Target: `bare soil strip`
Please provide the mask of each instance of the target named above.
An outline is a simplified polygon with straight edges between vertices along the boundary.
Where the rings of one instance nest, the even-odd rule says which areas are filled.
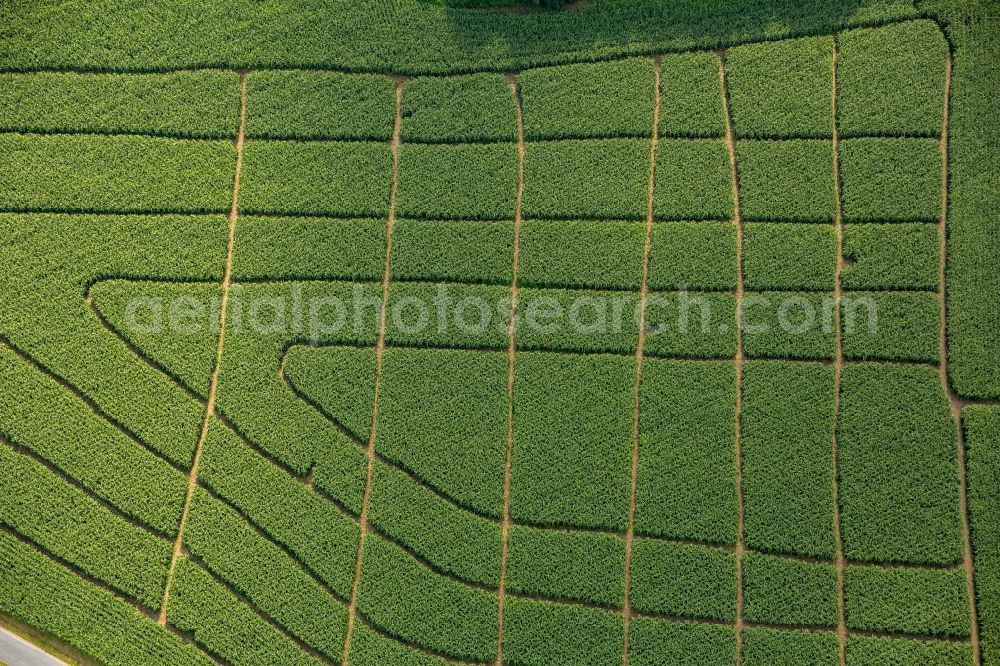
[[[357,612],[357,598],[360,582],[364,551],[364,545],[368,530],[367,520],[374,465],[376,459],[375,450],[378,416],[378,402],[384,356],[389,285],[391,271],[390,262],[392,247],[392,239],[396,216],[396,203],[398,179],[399,153],[402,117],[402,92],[405,79],[400,77],[396,79],[394,128],[391,142],[392,162],[392,172],[386,235],[386,249],[382,285],[382,301],[376,350],[376,370],[371,427],[367,449],[368,459],[365,484],[359,521],[360,528],[358,548],[350,601],[348,609],[348,621],[343,649],[342,662],[343,666],[348,664],[354,623]]]
[[[623,614],[623,666],[628,666],[630,651],[630,622],[632,614],[630,596],[632,547],[634,539],[640,439],[640,399],[646,329],[646,311],[648,296],[648,282],[652,231],[655,218],[654,208],[655,194],[655,172],[658,144],[661,106],[660,85],[662,70],[661,59],[657,56],[654,60],[655,67],[654,86],[654,108],[651,138],[649,174],[647,197],[647,212],[643,256],[643,267],[640,294],[638,339],[635,357],[636,371],[634,393],[633,434],[633,448],[631,464],[630,497],[625,546]]]
[[[184,529],[189,515],[191,501],[197,484],[198,469],[201,455],[215,409],[217,389],[221,368],[225,337],[229,290],[232,282],[232,269],[238,208],[239,190],[245,134],[247,90],[246,71],[240,71],[240,111],[239,130],[236,142],[236,150],[237,154],[231,207],[228,218],[228,235],[226,259],[221,286],[222,290],[219,320],[219,334],[208,398],[201,429],[189,475],[187,491],[170,564],[158,621],[161,626],[166,626],[169,598],[177,561],[182,553]]]
[[[735,387],[735,434],[736,488],[738,511],[737,535],[735,552],[737,585],[736,594],[736,616],[734,625],[736,634],[736,646],[735,665],[741,666],[742,662],[744,621],[743,616],[744,597],[743,590],[743,562],[745,551],[744,539],[745,525],[745,508],[743,491],[741,425],[742,399],[742,378],[745,359],[743,349],[743,309],[744,287],[742,264],[743,252],[743,228],[739,180],[736,157],[736,147],[725,67],[726,52],[723,48],[719,53],[719,73],[725,122],[725,134],[732,177],[732,193],[734,204],[733,224],[736,228],[737,287],[736,292],[737,310],[736,314],[737,342],[734,360],[736,378]]]
[[[507,447],[505,461],[503,491],[503,517],[501,527],[501,567],[498,588],[498,641],[496,666],[503,665],[504,616],[506,596],[506,579],[509,541],[511,489],[512,456],[514,440],[514,428],[513,423],[514,413],[513,402],[515,378],[516,336],[517,323],[519,246],[523,217],[522,206],[524,187],[525,165],[525,136],[522,104],[516,74],[508,74],[507,78],[516,102],[519,166],[515,210],[512,264],[511,303],[509,313],[510,319],[508,327],[508,371],[507,394],[508,405],[507,426]]]
[[[831,456],[832,460],[833,525],[836,553],[838,623],[837,630],[838,638],[839,666],[846,666],[846,647],[847,639],[845,585],[845,574],[846,564],[841,526],[838,449],[838,436],[837,432],[840,404],[840,391],[843,371],[845,366],[842,342],[841,303],[842,293],[842,272],[845,264],[843,254],[844,243],[843,208],[839,154],[839,127],[837,103],[838,81],[837,73],[839,41],[834,35],[832,57],[832,128],[833,174],[836,203],[835,227],[837,243],[834,288],[835,347],[833,429]]]
[[[970,619],[970,634],[974,665],[979,666],[981,661],[978,618],[967,492],[967,479],[964,436],[961,419],[961,412],[966,403],[952,389],[948,375],[947,308],[946,278],[947,266],[947,243],[949,167],[949,134],[950,98],[953,63],[950,53],[945,62],[945,79],[942,124],[940,139],[940,151],[942,162],[942,196],[939,235],[940,246],[939,251],[940,267],[938,296],[940,308],[940,360],[939,365],[943,390],[948,398],[956,427],[957,449],[957,468],[959,483],[959,508],[964,546],[963,561],[968,591]]]

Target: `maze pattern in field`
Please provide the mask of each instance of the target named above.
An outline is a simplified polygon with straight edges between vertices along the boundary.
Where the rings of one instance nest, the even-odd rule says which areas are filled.
[[[837,35],[521,72],[410,79],[322,72],[185,72],[166,75],[12,74],[0,76],[0,94],[17,102],[3,121],[2,214],[5,301],[0,306],[0,454],[4,459],[0,559],[6,567],[0,610],[73,643],[97,660],[123,662],[613,664],[709,664],[966,663],[979,658],[964,507],[964,468],[943,376],[941,248],[948,49],[936,25],[917,21]],[[361,316],[361,327],[308,332],[292,312],[271,332],[240,326],[241,304],[310,303],[335,295]],[[478,296],[497,304],[497,324],[462,333],[441,329],[438,313],[419,331],[392,307],[410,298],[433,299],[441,284],[455,302]],[[846,306],[802,333],[750,334],[751,328],[818,312],[839,295],[868,298],[879,307],[879,332],[851,329]],[[136,302],[182,303],[193,323],[224,320],[225,336],[207,326],[163,332],[134,325]],[[572,304],[588,298],[642,314],[600,334],[568,330]],[[565,306],[552,333],[506,323],[542,297]],[[675,331],[681,310],[711,311],[712,327]],[[384,319],[370,303],[385,292],[390,306]]]

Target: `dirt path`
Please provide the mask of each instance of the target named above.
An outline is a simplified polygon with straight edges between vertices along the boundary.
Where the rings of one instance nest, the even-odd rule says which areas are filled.
[[[360,532],[354,576],[348,610],[348,620],[345,636],[342,658],[343,665],[348,666],[353,629],[357,613],[357,601],[362,569],[365,542],[368,531],[368,513],[375,460],[375,448],[378,420],[378,403],[383,363],[388,305],[388,297],[391,269],[392,240],[396,217],[396,202],[398,186],[399,149],[401,143],[402,95],[405,79],[401,77],[396,79],[394,128],[391,142],[392,162],[392,172],[386,235],[386,246],[382,285],[382,301],[376,350],[376,367],[372,417],[367,452],[366,478],[359,521]]]
[[[736,157],[736,147],[725,67],[725,50],[720,50],[719,72],[725,121],[725,135],[732,177],[732,193],[734,204],[733,224],[736,228],[736,261],[737,265],[736,312],[736,351],[734,362],[736,376],[735,387],[735,434],[736,490],[738,510],[737,538],[735,551],[737,584],[736,593],[736,615],[734,625],[736,633],[736,648],[735,665],[741,666],[742,662],[744,621],[743,616],[744,599],[743,588],[743,562],[745,551],[744,537],[745,529],[745,506],[743,488],[742,443],[741,435],[742,417],[742,381],[745,359],[743,349],[743,309],[744,287],[742,259],[743,255],[743,227],[740,197],[740,188]]]
[[[838,622],[837,626],[839,666],[846,666],[846,652],[847,636],[845,587],[845,575],[846,565],[841,524],[839,476],[839,446],[837,430],[840,407],[840,390],[845,363],[842,343],[843,335],[841,318],[842,274],[845,263],[843,254],[844,246],[843,203],[839,154],[840,143],[838,113],[838,58],[839,42],[834,35],[832,57],[832,134],[833,174],[836,205],[835,217],[836,247],[836,259],[834,279],[834,305],[833,314],[835,322],[834,398],[833,415],[833,431],[831,451],[832,473],[833,526],[836,552],[835,557],[837,589]]]
[[[518,298],[519,245],[523,218],[523,200],[526,152],[523,110],[516,74],[509,74],[507,78],[516,104],[519,170],[515,207],[514,232],[512,262],[511,303],[509,313],[510,318],[508,326],[508,365],[507,398],[508,402],[507,427],[507,445],[505,461],[503,491],[503,516],[501,526],[501,568],[498,586],[498,644],[496,666],[503,665],[504,618],[509,541],[511,492],[512,457],[514,443],[513,408],[513,400],[515,377],[516,337],[516,317]]]
[[[655,174],[658,145],[661,108],[661,97],[660,93],[662,70],[661,59],[656,56],[655,61],[653,123],[651,133],[650,160],[647,199],[647,210],[644,240],[642,280],[640,290],[640,301],[637,345],[635,359],[636,371],[634,393],[633,428],[633,447],[631,464],[630,493],[627,528],[625,538],[624,588],[623,606],[623,665],[628,666],[630,650],[630,623],[632,612],[630,599],[632,550],[634,539],[640,439],[640,402],[646,328],[646,309],[649,289],[648,284],[652,231],[655,217]]]
[[[188,480],[187,491],[169,568],[158,620],[161,627],[166,625],[169,598],[177,562],[182,553],[184,529],[189,515],[191,502],[197,485],[198,469],[203,448],[215,410],[217,389],[221,368],[225,337],[229,290],[232,282],[232,271],[236,226],[238,218],[238,204],[243,152],[245,137],[247,89],[246,72],[241,71],[240,76],[240,113],[239,128],[236,144],[236,162],[232,200],[228,220],[228,235],[226,259],[221,286],[222,292],[220,305],[219,334],[206,408]]]

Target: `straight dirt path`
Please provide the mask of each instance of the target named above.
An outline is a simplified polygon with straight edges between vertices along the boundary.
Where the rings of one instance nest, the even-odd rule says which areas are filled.
[[[228,218],[228,231],[227,250],[223,276],[221,282],[221,294],[218,339],[206,408],[189,475],[187,489],[181,517],[169,567],[158,619],[160,625],[165,627],[167,620],[167,610],[176,566],[183,550],[184,529],[189,515],[191,502],[197,485],[198,471],[201,455],[215,409],[217,389],[221,368],[225,337],[229,291],[232,283],[234,247],[236,226],[239,213],[238,204],[243,152],[245,137],[247,90],[247,75],[245,71],[240,71],[240,97],[239,128],[236,144],[236,163],[231,206]]]
[[[506,583],[509,543],[511,492],[512,458],[514,442],[514,398],[518,292],[519,248],[521,231],[523,223],[523,199],[525,176],[525,160],[526,156],[523,108],[516,74],[510,74],[507,79],[516,103],[518,148],[518,179],[515,206],[514,233],[512,259],[511,301],[508,327],[507,438],[503,488],[503,516],[501,526],[501,568],[498,586],[498,642],[496,666],[503,666],[504,617],[506,598]]]
[[[833,311],[835,339],[833,427],[831,452],[832,464],[832,483],[833,525],[835,544],[835,564],[836,568],[838,621],[837,625],[839,666],[846,666],[846,655],[847,635],[845,587],[846,565],[841,524],[839,473],[839,444],[837,431],[839,422],[841,382],[845,364],[842,344],[843,336],[841,316],[842,276],[844,265],[844,255],[843,198],[841,188],[841,175],[839,153],[840,141],[838,111],[838,61],[839,41],[834,35],[832,55],[832,132],[833,176],[836,205],[835,213],[836,255],[834,282],[834,307]]]
[[[640,409],[648,294],[648,282],[652,234],[655,217],[655,174],[658,145],[661,105],[660,84],[662,72],[661,58],[657,57],[654,61],[655,72],[654,81],[654,108],[651,138],[646,221],[644,239],[642,278],[640,290],[640,302],[637,345],[635,357],[635,377],[633,423],[633,447],[631,464],[630,495],[627,530],[625,536],[624,590],[623,605],[623,666],[628,666],[630,650],[631,600],[631,565],[635,528],[636,502],[640,448]]]
[[[386,245],[381,295],[382,299],[379,318],[379,327],[376,348],[376,363],[372,417],[368,444],[366,477],[359,520],[359,541],[352,587],[348,610],[348,619],[342,655],[342,665],[348,666],[353,629],[357,613],[357,600],[363,564],[365,539],[369,530],[368,514],[374,466],[376,459],[375,449],[378,420],[378,403],[384,357],[388,303],[389,287],[391,272],[392,239],[396,218],[396,202],[398,186],[399,152],[401,143],[402,97],[405,78],[396,79],[394,125],[391,143],[392,163],[392,173],[386,234]]]
[[[742,666],[744,622],[743,563],[745,552],[744,536],[745,530],[745,507],[743,487],[742,444],[741,432],[742,426],[742,384],[745,359],[743,348],[743,307],[744,291],[743,268],[743,226],[739,176],[737,166],[736,147],[729,91],[725,67],[726,53],[722,49],[719,54],[719,73],[725,122],[725,140],[727,144],[732,183],[732,195],[734,204],[733,223],[736,229],[736,261],[737,267],[736,310],[736,351],[734,359],[735,373],[735,435],[736,491],[738,511],[735,556],[736,578],[736,611],[734,624],[736,636],[735,665]]]

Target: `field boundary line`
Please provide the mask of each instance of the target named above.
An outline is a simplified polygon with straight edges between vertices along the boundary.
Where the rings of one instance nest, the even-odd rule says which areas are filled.
[[[376,453],[375,449],[378,423],[378,403],[384,357],[391,264],[392,240],[396,216],[396,204],[398,185],[402,116],[402,99],[405,77],[398,77],[395,81],[395,111],[393,133],[391,144],[392,160],[392,171],[386,227],[386,243],[382,287],[382,301],[379,317],[379,331],[376,346],[376,362],[371,425],[367,449],[366,477],[359,519],[359,531],[357,556],[349,606],[342,657],[342,666],[348,666],[354,622],[357,611],[357,601],[362,571],[365,541],[368,529],[367,522]]]
[[[221,293],[218,339],[206,406],[200,434],[195,450],[188,481],[188,485],[163,595],[158,621],[161,626],[165,626],[167,622],[167,610],[177,562],[182,554],[184,530],[197,483],[198,470],[201,456],[215,409],[217,390],[221,369],[225,337],[229,290],[232,280],[236,225],[239,213],[238,201],[246,123],[247,81],[246,72],[240,72],[240,96],[239,129],[236,141],[236,160],[232,199],[228,222],[227,250],[221,286]]]
[[[525,180],[526,149],[523,108],[517,74],[508,74],[507,78],[515,101],[517,121],[518,177],[515,205],[513,246],[512,253],[511,303],[509,313],[507,355],[508,359],[507,396],[508,405],[507,432],[503,487],[503,515],[501,525],[501,566],[497,591],[498,597],[498,637],[496,666],[503,666],[504,620],[509,543],[509,534],[511,523],[511,492],[512,460],[514,441],[514,400],[519,264],[519,247],[523,218],[523,199]]]
[[[347,610],[350,598],[338,592],[307,562],[289,546],[279,539],[271,535],[237,504],[211,486],[200,481],[199,486],[203,491],[237,515],[259,538],[271,544],[289,558],[292,564],[312,580],[327,594]],[[458,663],[487,663],[470,660],[464,660],[415,644],[392,633],[358,611],[357,616],[363,623],[379,635],[403,646],[426,654]],[[356,521],[358,517],[332,499],[331,504],[342,513]],[[189,553],[187,557],[208,568],[207,560],[198,555]],[[371,530],[386,538],[376,526],[370,526]],[[324,499],[330,499],[321,491],[311,489]],[[302,480],[289,474],[290,480]],[[404,546],[395,544],[405,550]]]
[[[948,225],[949,202],[950,110],[953,67],[953,57],[950,51],[945,60],[944,94],[941,131],[939,147],[942,164],[941,186],[942,194],[939,230],[939,285],[940,325],[939,368],[943,390],[947,398],[956,429],[957,455],[957,469],[959,485],[959,507],[963,545],[963,566],[965,570],[969,606],[970,632],[974,666],[980,666],[982,659],[980,641],[974,565],[968,502],[968,492],[965,443],[961,412],[966,403],[953,391],[948,372],[947,297]]]
[[[135,609],[137,613],[152,621],[156,620],[155,611],[148,609],[135,600],[65,559],[49,550],[26,535],[22,534],[5,523],[0,522],[0,532],[5,533],[13,539],[26,546],[66,572],[111,595],[119,601]],[[229,663],[215,652],[197,641],[188,633],[168,624],[163,627],[164,629],[217,663],[225,666]],[[90,664],[94,663],[89,658],[82,663]],[[62,642],[58,637],[52,634],[56,640]]]
[[[289,285],[306,283],[360,285],[380,285],[382,281],[367,277],[358,278],[348,275],[304,275],[235,277],[233,282],[242,285]],[[637,302],[641,286],[597,286],[581,284],[526,282],[519,282],[519,289],[601,293],[620,295],[635,295]],[[393,283],[406,285],[507,288],[509,283],[496,280],[422,277],[404,277],[394,276]],[[218,284],[217,280],[203,279],[177,279],[130,275],[105,276],[92,280],[87,287],[88,291],[98,284],[119,281],[138,283],[179,285],[199,285]],[[915,294],[938,294],[938,286],[913,288],[845,288],[844,293]],[[662,287],[648,290],[653,294],[735,295],[735,289],[694,288]],[[782,288],[745,289],[750,294],[807,294],[812,295],[831,294],[831,289],[813,288]],[[345,346],[361,346],[361,342],[327,343],[302,339],[292,341],[289,345],[302,344],[325,346],[336,343]],[[939,223],[914,222],[907,223],[937,228]],[[508,222],[484,221],[483,224],[503,224]],[[938,361],[927,361],[926,364],[937,367]],[[757,224],[785,224],[777,222],[758,222]],[[641,225],[635,221],[623,221],[627,224]],[[991,402],[1000,404],[1000,400],[977,402]],[[832,222],[814,223],[821,226]],[[790,357],[776,357],[784,361]],[[594,221],[601,225],[607,221]],[[241,213],[241,218],[250,217]],[[497,347],[500,351],[506,347]]]
[[[276,619],[269,613],[262,608],[248,596],[199,556],[187,552],[184,557],[191,563],[205,573],[210,579],[227,593],[233,596],[243,606],[293,644],[301,651],[317,661],[326,664],[333,663],[326,655],[310,645],[294,631]],[[201,645],[196,639],[192,639],[195,644]]]
[[[193,388],[158,361],[145,352],[136,345],[108,319],[89,293],[91,287],[88,287],[85,303],[102,326],[116,338],[139,360],[155,371],[160,373],[170,379],[173,383],[190,397],[204,407],[207,401],[207,396],[203,395]]]
[[[623,666],[628,666],[630,655],[630,623],[632,612],[630,596],[632,551],[635,531],[636,503],[640,446],[640,412],[642,376],[646,330],[646,314],[649,290],[649,280],[652,234],[655,218],[655,180],[661,108],[661,93],[662,59],[658,56],[653,58],[654,72],[654,101],[651,133],[647,198],[647,211],[644,237],[642,275],[639,298],[638,338],[635,353],[635,378],[633,411],[632,454],[630,468],[630,490],[624,558],[624,588],[622,614],[623,618]]]
[[[235,135],[172,131],[88,128],[49,128],[0,126],[0,136],[50,137],[77,136],[100,138],[130,137],[174,140],[180,142],[235,142]],[[391,141],[391,136],[299,135],[251,134],[245,138],[257,142],[286,143],[333,143],[356,144],[361,143],[384,144]],[[584,142],[643,141],[649,138],[646,133],[623,132],[619,134],[593,134],[539,135],[525,138],[526,143]],[[407,137],[406,144],[422,146],[466,146],[517,145],[517,139],[448,138],[442,139],[428,139]],[[936,132],[855,132],[842,135],[846,139],[923,139],[936,140],[940,135]],[[737,139],[767,142],[806,141],[827,141],[830,137],[818,134],[755,134],[739,135]],[[662,140],[686,142],[715,141],[724,140],[724,135],[700,134],[671,132],[659,135]]]
[[[172,535],[163,532],[147,524],[138,518],[130,515],[113,503],[98,494],[78,479],[35,450],[19,442],[17,438],[11,436],[7,431],[0,429],[0,445],[6,446],[17,456],[28,459],[43,467],[50,474],[65,484],[84,494],[87,498],[129,525],[146,533],[165,543],[172,543]]]
[[[377,460],[404,474],[424,489],[448,504],[454,509],[492,523],[499,523],[502,519],[475,510],[458,502],[443,491],[431,485],[414,471],[376,452]],[[296,478],[290,468],[260,447],[224,412],[216,408],[216,418],[256,454],[284,472]],[[847,566],[941,570],[962,566],[961,562],[953,563],[881,562],[855,560],[847,560]],[[512,520],[511,524],[541,530],[574,533],[597,533],[623,537],[625,532],[608,528],[544,524]],[[364,448],[365,442],[354,433],[347,429],[320,406],[295,390],[292,384],[294,393],[357,446]],[[732,551],[735,547],[725,544],[674,538],[650,533],[636,533],[636,538]],[[835,561],[792,553],[747,549],[758,554],[812,563],[833,565]],[[680,363],[730,363],[732,358],[693,358],[654,356],[658,360]],[[870,360],[866,361],[847,361],[847,365],[888,365],[936,367],[936,364]],[[129,345],[127,340],[121,340],[139,359],[155,369],[157,365],[142,350]],[[175,464],[134,436],[121,432],[158,458],[177,468]],[[528,353],[577,355],[585,352],[561,350],[529,349]],[[386,347],[420,351],[440,348],[436,346],[417,346],[389,343]],[[502,349],[439,347],[479,353],[500,354]],[[334,499],[314,489],[344,513],[356,519],[357,514],[345,508]],[[367,348],[372,345],[332,343],[320,343],[317,347],[338,347]],[[60,378],[52,376],[56,382],[84,401],[89,400]],[[784,359],[785,362],[812,365],[823,365],[825,361],[805,359]],[[191,388],[177,378],[167,375],[171,381],[197,399]],[[597,354],[632,357],[632,353],[605,351]],[[114,420],[102,413],[95,413],[100,419],[114,425]],[[288,348],[309,343],[302,341],[289,344]],[[43,367],[38,370],[47,376],[52,374]],[[120,338],[121,334],[112,328],[108,331]],[[15,348],[11,350],[22,356]]]
[[[145,609],[134,600],[76,567],[5,524],[0,522],[0,531],[8,532],[11,536],[37,550],[46,557],[98,587],[107,591],[152,619],[152,611]],[[359,611],[358,616],[361,622],[383,637],[407,648],[457,664],[485,664],[490,662],[460,658],[412,643],[381,627]],[[961,644],[970,642],[968,638],[944,635],[932,635],[860,630],[850,630],[849,634],[856,635]],[[634,616],[671,623],[719,626],[734,626],[731,621],[636,611]],[[187,554],[188,559],[201,568],[250,610],[260,615],[262,611],[234,590],[233,586],[223,577],[210,568],[204,560],[197,555]],[[746,627],[771,629],[782,631],[804,631],[824,633],[833,633],[834,627],[815,625],[790,625],[747,622]],[[202,644],[192,639],[190,635],[168,623],[165,628],[211,656],[217,661],[225,662]],[[322,587],[327,585],[302,562],[292,556],[293,562],[305,573]],[[511,593],[515,597],[553,603],[546,598],[527,594]],[[613,613],[615,609],[581,602],[578,606]],[[291,631],[272,618],[272,623],[284,634]],[[238,508],[233,508],[225,498],[216,497],[242,517],[242,513]],[[265,539],[284,551],[286,547],[263,534]],[[250,521],[251,528],[260,535],[259,528]],[[331,593],[334,599],[340,601],[338,595]],[[205,489],[214,496],[215,492]]]
[[[144,450],[155,458],[160,460],[182,475],[188,474],[188,469],[165,454],[143,440],[134,432],[115,418],[103,410],[97,402],[86,393],[70,381],[17,346],[4,335],[0,333],[0,347],[5,348],[23,362],[81,402],[100,420],[108,424],[121,435]]]
[[[835,34],[832,41],[832,154],[836,212],[834,225],[837,250],[834,277],[834,301],[833,308],[835,345],[833,415],[833,429],[831,442],[833,523],[835,546],[835,560],[837,584],[837,607],[838,621],[837,626],[839,666],[846,666],[847,630],[845,588],[846,567],[841,522],[839,473],[839,443],[838,436],[841,382],[845,364],[843,350],[843,335],[841,318],[842,276],[844,265],[844,246],[843,201],[839,153],[840,139],[838,109],[838,70],[839,40]]]
[[[743,338],[744,318],[743,308],[744,290],[743,267],[743,223],[740,196],[740,186],[729,88],[725,69],[726,49],[721,49],[717,52],[719,59],[719,74],[725,123],[725,133],[732,179],[733,221],[736,231],[736,263],[737,275],[736,298],[736,351],[734,359],[735,375],[735,428],[736,494],[738,513],[735,552],[736,584],[736,615],[734,624],[736,637],[735,666],[742,666],[744,611],[743,571],[745,520],[745,508],[743,486],[743,468],[741,435],[742,421],[742,389],[744,361]]]
[[[12,538],[28,546],[35,551],[56,563],[79,578],[96,587],[111,594],[131,607],[145,618],[155,620],[157,611],[148,607],[130,595],[124,592],[111,583],[88,572],[82,567],[70,561],[39,542],[33,537],[22,532],[4,520],[0,520],[0,532],[5,533]]]

